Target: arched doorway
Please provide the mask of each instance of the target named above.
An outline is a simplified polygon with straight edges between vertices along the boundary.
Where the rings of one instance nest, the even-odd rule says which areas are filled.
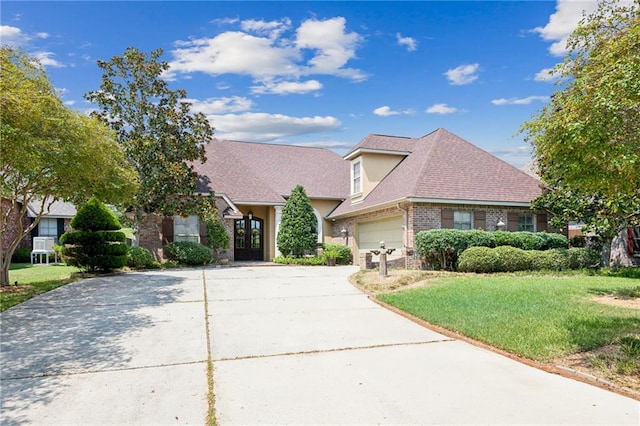
[[[246,216],[241,219],[234,220],[234,260],[264,260],[264,234],[263,219],[252,216]]]

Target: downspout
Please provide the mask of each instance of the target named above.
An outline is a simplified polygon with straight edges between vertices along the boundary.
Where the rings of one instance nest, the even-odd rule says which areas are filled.
[[[396,207],[404,212],[404,217],[405,221],[404,226],[404,245],[403,249],[405,249],[404,251],[405,265],[405,269],[408,269],[408,253],[406,249],[408,248],[407,243],[408,245],[408,229],[409,221],[408,210],[408,206],[406,209],[401,207],[399,202],[396,206]]]

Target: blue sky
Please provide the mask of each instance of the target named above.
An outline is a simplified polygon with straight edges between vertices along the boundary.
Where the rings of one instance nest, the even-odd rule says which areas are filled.
[[[160,47],[171,67],[165,78],[171,81],[171,87],[186,89],[196,111],[205,112],[216,129],[216,137],[248,141],[323,146],[342,154],[370,133],[417,137],[443,127],[520,168],[529,160],[529,148],[517,133],[521,124],[542,108],[556,87],[546,71],[562,60],[566,37],[575,27],[583,12],[595,10],[596,1],[558,1],[390,2],[241,2],[2,2],[0,42],[22,48],[39,57],[68,107],[89,112],[93,106],[84,100],[83,94],[99,87],[101,74],[95,60],[107,60],[132,46],[147,52]]]

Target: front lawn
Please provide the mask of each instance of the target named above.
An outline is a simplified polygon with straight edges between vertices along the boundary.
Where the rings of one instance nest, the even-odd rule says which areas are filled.
[[[51,290],[74,281],[79,269],[75,267],[55,264],[46,266],[40,265],[33,266],[29,264],[12,264],[9,273],[10,281],[12,285],[0,289],[0,311],[23,302],[37,295]]]
[[[622,382],[640,391],[640,375],[640,352],[626,349],[640,343],[640,301],[637,297],[640,290],[640,282],[635,279],[575,274],[552,276],[441,274],[407,272],[404,276],[415,276],[421,283],[415,288],[376,295],[380,300],[429,322],[522,357],[546,363],[555,363],[564,358],[581,354],[589,357],[593,368],[607,364],[606,378],[613,379],[617,375],[629,376],[632,380]],[[362,287],[368,280],[367,275],[376,272],[360,273],[353,280]],[[617,307],[602,301],[628,301]],[[395,283],[402,282],[402,276],[385,278]],[[604,348],[608,348],[605,356],[597,352]],[[380,279],[371,276],[371,281],[379,283]]]

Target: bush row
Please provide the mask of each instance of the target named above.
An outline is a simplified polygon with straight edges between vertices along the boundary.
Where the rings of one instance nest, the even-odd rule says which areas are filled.
[[[159,268],[160,264],[155,260],[152,253],[148,249],[141,247],[129,247],[129,250],[127,254],[127,265],[131,268],[139,269],[150,268]]]
[[[501,246],[496,248],[482,247],[470,247],[460,255],[457,267],[459,271],[483,273],[500,272],[509,272],[529,270],[557,270],[591,268],[598,268],[600,259],[599,253],[588,248],[553,249],[544,251],[536,250],[524,250],[508,246]]]
[[[326,265],[326,258],[323,256],[296,257],[285,256],[280,256],[273,259],[274,263],[283,264],[289,264],[300,265],[313,266]]]
[[[435,230],[422,231],[416,234],[416,246],[423,262],[435,269],[443,269],[454,270],[459,256],[462,252],[471,247],[487,247],[492,248],[502,246],[509,246],[527,250],[545,250],[568,247],[568,240],[564,235],[551,233],[516,232],[496,231],[490,232],[478,230],[434,229]]]
[[[324,249],[323,254],[324,258],[331,257],[336,259],[336,264],[343,265],[349,265],[352,261],[350,248],[344,244],[328,243],[323,244]]]

